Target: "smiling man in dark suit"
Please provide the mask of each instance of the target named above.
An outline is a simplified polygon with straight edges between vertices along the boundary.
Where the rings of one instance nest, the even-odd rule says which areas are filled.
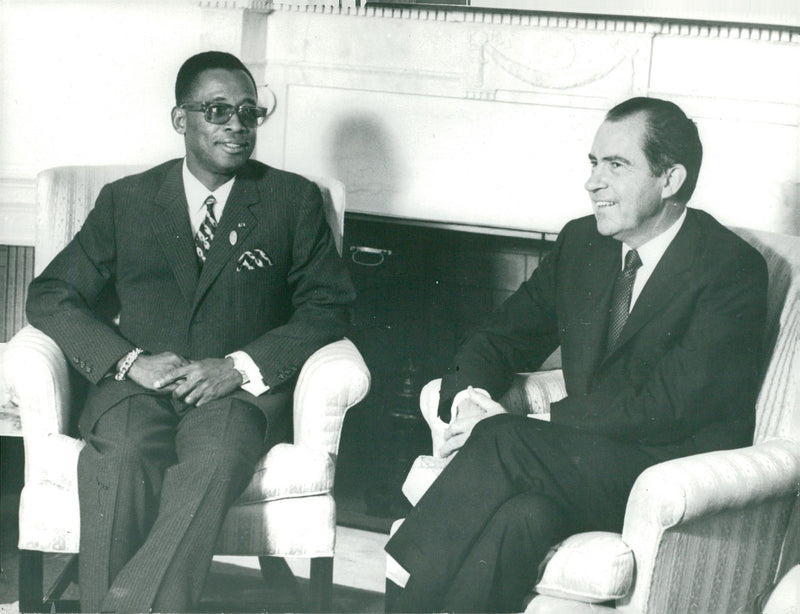
[[[387,607],[394,611],[519,612],[547,550],[569,534],[591,530],[621,531],[627,497],[635,479],[646,467],[666,459],[718,449],[737,447],[751,443],[766,305],[767,268],[760,254],[706,213],[686,207],[698,177],[703,152],[696,127],[675,104],[651,98],[633,98],[610,110],[598,131],[589,156],[591,171],[586,185],[595,215],[568,222],[536,271],[458,351],[451,371],[442,379],[439,414],[453,419],[444,434],[443,456],[458,452],[385,548],[407,573],[405,589],[389,591]],[[508,387],[514,373],[534,370],[560,345],[567,397],[552,404],[550,422],[509,415],[497,401]]]
[[[188,58],[177,75],[171,125],[185,140],[186,156],[105,186],[80,232],[30,286],[27,311],[30,322],[56,340],[70,362],[92,383],[78,424],[85,443],[78,462],[81,525],[79,576],[83,611],[187,611],[197,603],[211,561],[213,547],[229,506],[244,489],[264,448],[290,433],[293,380],[307,358],[320,347],[344,336],[354,291],[335,248],[317,185],[301,177],[249,160],[267,110],[258,106],[255,80],[245,66],[230,53],[208,52]],[[109,296],[119,317],[116,324],[99,316]]]

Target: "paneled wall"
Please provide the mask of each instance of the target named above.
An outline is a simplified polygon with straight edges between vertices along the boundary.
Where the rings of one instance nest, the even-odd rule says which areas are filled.
[[[694,204],[712,212],[725,223],[796,233],[800,232],[798,185],[800,174],[800,31],[786,27],[750,27],[631,18],[621,19],[413,7],[299,9],[278,3],[266,19],[264,79],[276,91],[280,106],[262,133],[259,156],[290,168],[339,176],[348,184],[348,204],[354,211],[500,228],[558,231],[567,219],[590,212],[583,186],[588,172],[587,154],[596,128],[609,106],[632,95],[653,95],[675,100],[698,122],[707,154]]]

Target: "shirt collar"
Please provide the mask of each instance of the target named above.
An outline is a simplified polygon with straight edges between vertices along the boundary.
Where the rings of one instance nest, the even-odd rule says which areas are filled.
[[[636,249],[640,257],[643,266],[649,269],[653,269],[659,261],[679,231],[682,226],[687,214],[685,207],[677,220],[666,230]],[[628,245],[623,243],[622,248],[622,260],[623,264],[627,253],[633,249]]]
[[[183,181],[187,202],[190,209],[195,210],[203,210],[204,215],[204,203],[207,197],[211,194],[216,199],[219,210],[224,207],[231,192],[235,180],[235,176],[212,192],[207,188],[193,175],[189,169],[185,158],[184,157],[182,168]],[[217,218],[221,214],[217,212]]]

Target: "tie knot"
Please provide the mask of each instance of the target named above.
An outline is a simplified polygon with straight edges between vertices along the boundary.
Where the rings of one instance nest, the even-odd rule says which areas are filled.
[[[203,204],[207,210],[209,214],[214,215],[213,208],[217,201],[213,195],[209,195],[205,200]]]
[[[629,250],[625,256],[624,269],[627,270],[631,270],[635,271],[642,266],[642,262],[638,253],[636,250]]]

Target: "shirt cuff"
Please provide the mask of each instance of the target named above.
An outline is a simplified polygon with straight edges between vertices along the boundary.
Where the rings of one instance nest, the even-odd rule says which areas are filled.
[[[249,381],[239,387],[243,390],[255,396],[259,396],[267,391],[271,388],[264,383],[262,374],[259,368],[250,356],[245,351],[236,351],[226,356],[226,358],[232,358],[235,369],[244,371]]]
[[[469,393],[468,389],[463,389],[456,394],[453,399],[451,406],[451,422],[458,418],[457,412],[457,408],[461,401],[468,397]],[[491,399],[491,395],[486,390],[479,388],[473,388],[473,391],[477,392]]]

